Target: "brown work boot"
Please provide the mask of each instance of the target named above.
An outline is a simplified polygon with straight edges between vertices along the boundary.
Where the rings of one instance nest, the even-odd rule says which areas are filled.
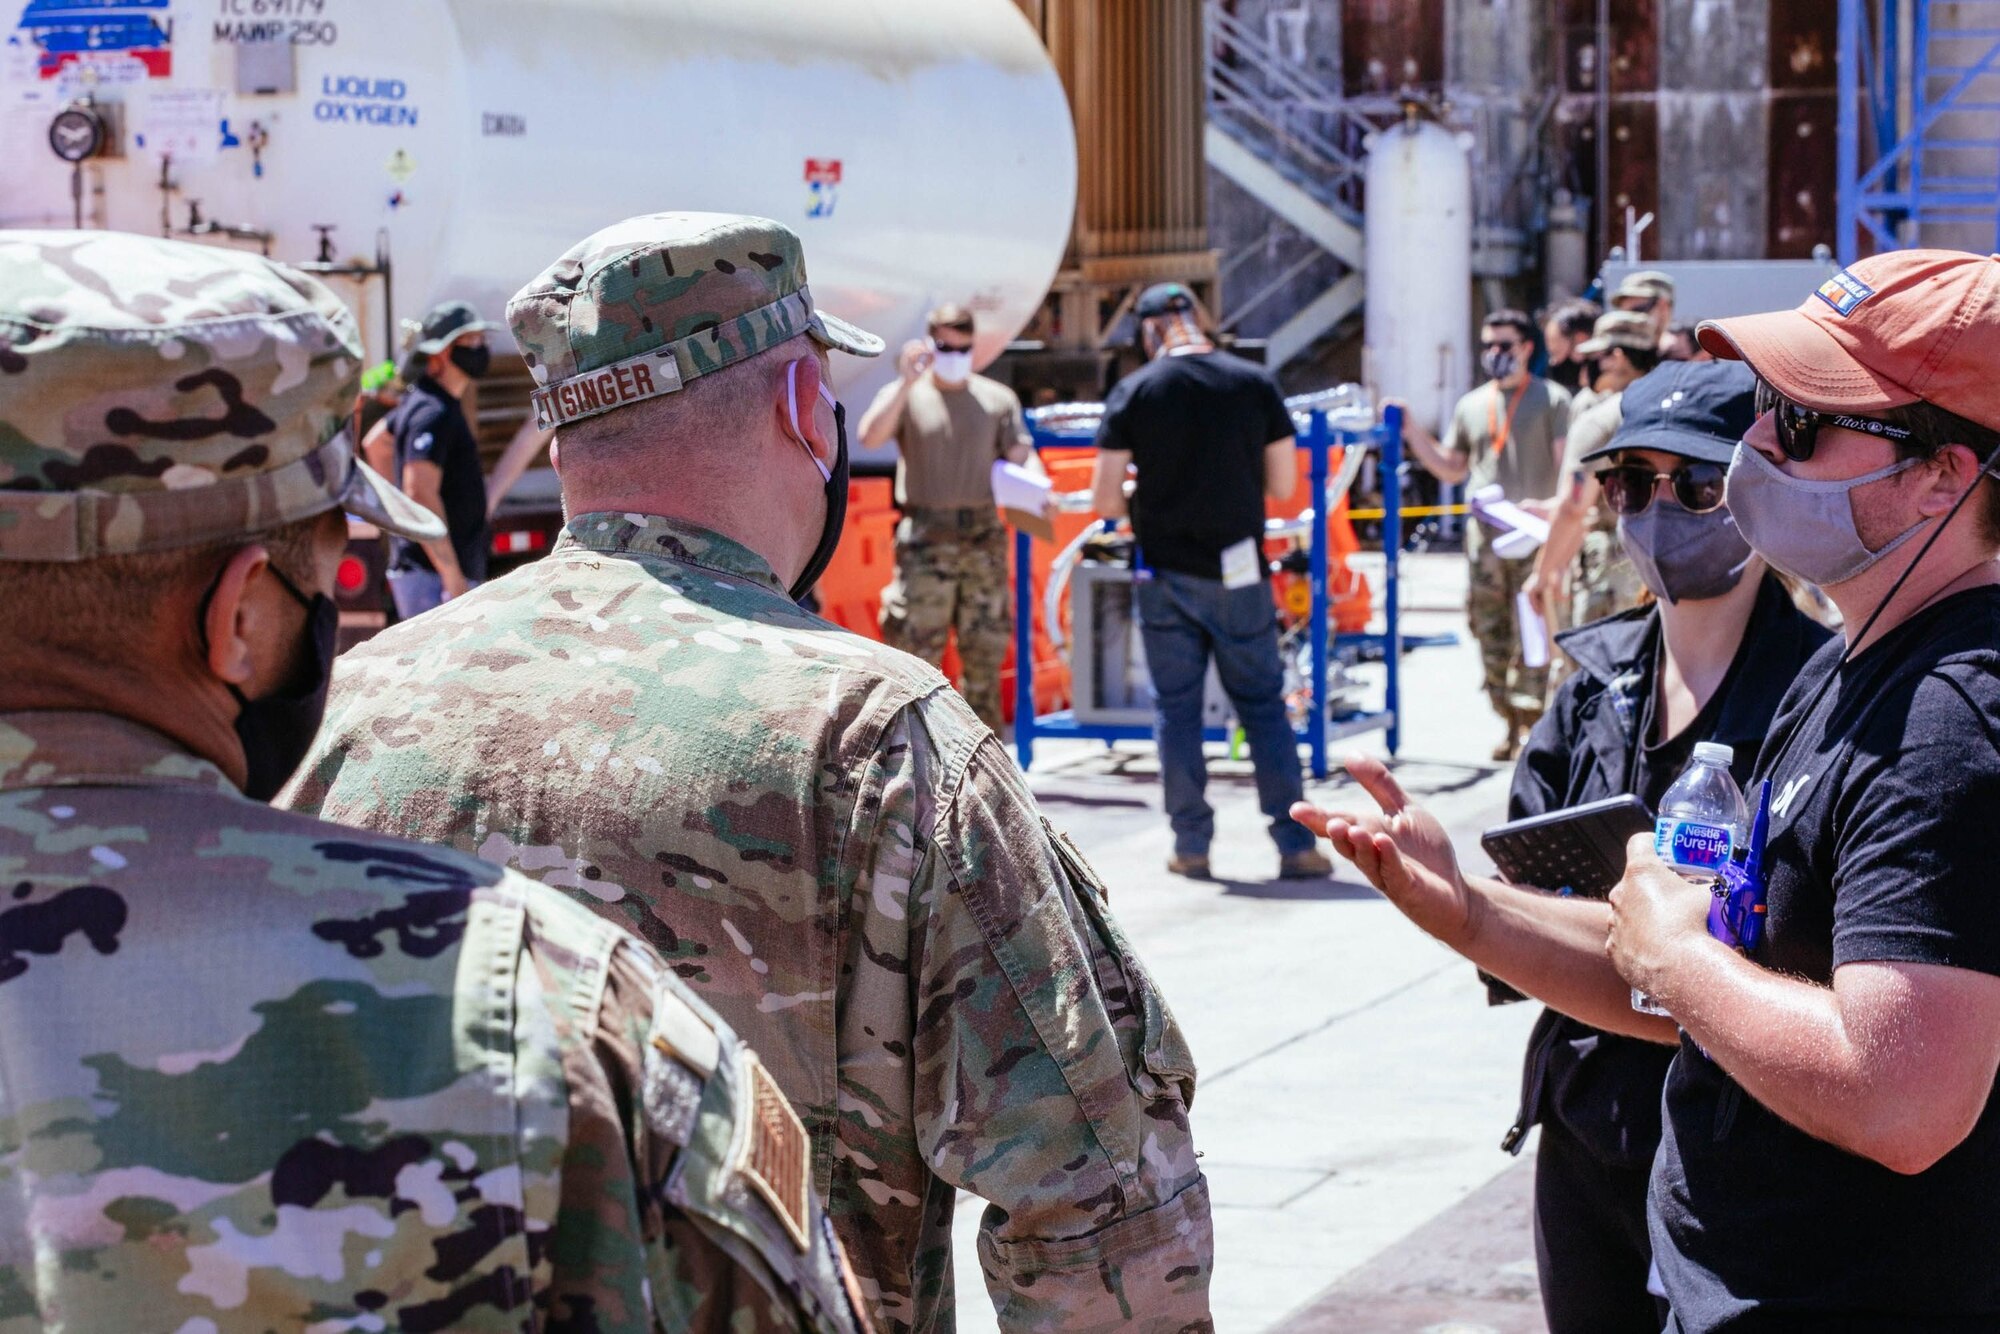
[[[1279,878],[1287,880],[1314,879],[1328,878],[1333,872],[1332,862],[1315,848],[1281,856]]]
[[[1492,759],[1496,762],[1509,762],[1517,757],[1523,730],[1518,713],[1509,707],[1502,715],[1506,728],[1505,739],[1492,751]]]
[[[1193,879],[1204,880],[1212,879],[1210,860],[1206,854],[1176,854],[1171,855],[1166,866],[1170,873]]]

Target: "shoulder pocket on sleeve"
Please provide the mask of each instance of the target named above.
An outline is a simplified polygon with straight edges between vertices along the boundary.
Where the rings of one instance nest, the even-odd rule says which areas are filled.
[[[1176,1098],[1184,1107],[1191,1106],[1196,1078],[1195,1064],[1182,1032],[1160,992],[1108,909],[1108,895],[1099,877],[1069,837],[1041,818],[1076,898],[1087,919],[1092,937],[1091,963],[1123,1053],[1127,1072],[1135,1090],[1149,1099]]]

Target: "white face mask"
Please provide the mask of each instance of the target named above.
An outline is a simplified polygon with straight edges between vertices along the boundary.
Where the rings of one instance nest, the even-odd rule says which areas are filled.
[[[973,370],[973,354],[969,351],[942,350],[932,343],[933,358],[932,369],[938,379],[948,383],[961,383],[969,379]]]

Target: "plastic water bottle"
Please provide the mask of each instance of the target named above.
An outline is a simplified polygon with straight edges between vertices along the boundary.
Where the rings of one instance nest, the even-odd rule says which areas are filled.
[[[1655,852],[1685,878],[1708,886],[1730,863],[1735,848],[1743,842],[1748,821],[1745,799],[1729,771],[1734,756],[1730,746],[1704,741],[1694,747],[1692,764],[1664,793],[1656,821]],[[1650,1014],[1668,1014],[1637,988],[1632,991],[1633,1009]]]

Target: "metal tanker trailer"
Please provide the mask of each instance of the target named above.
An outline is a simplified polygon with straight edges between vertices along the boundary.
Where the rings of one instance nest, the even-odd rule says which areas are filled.
[[[1069,237],[1076,177],[1074,134],[1064,92],[1036,35],[1010,0],[168,0],[0,0],[0,225],[163,232],[263,250],[279,260],[317,264],[357,307],[375,359],[387,356],[389,315],[411,317],[443,295],[468,297],[491,318],[520,284],[580,237],[622,216],[670,208],[754,212],[781,219],[802,234],[819,303],[893,340],[917,334],[924,309],[943,299],[969,300],[981,314],[981,363],[1018,332],[1042,299]],[[841,359],[847,397],[860,398],[894,369]]]

